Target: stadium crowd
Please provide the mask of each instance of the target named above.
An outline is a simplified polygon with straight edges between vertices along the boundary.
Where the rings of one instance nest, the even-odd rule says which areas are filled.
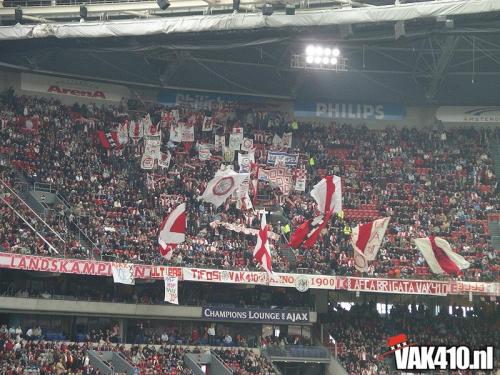
[[[184,365],[184,353],[200,353],[204,349],[198,346],[183,346],[179,340],[164,340],[147,344],[121,344],[113,343],[108,336],[95,333],[89,334],[86,341],[80,343],[43,340],[40,328],[28,329],[24,333],[21,327],[10,328],[3,324],[0,328],[0,373],[6,375],[20,375],[36,373],[42,375],[64,374],[81,375],[95,375],[100,373],[92,367],[88,351],[92,350],[101,351],[120,351],[132,365],[138,368],[140,375],[152,375],[156,374],[173,375],[191,375],[193,371]],[[272,375],[276,373],[271,363],[264,357],[251,350],[236,347],[224,349],[215,349],[215,353],[232,369],[235,375]],[[197,345],[201,343],[188,342],[192,345]],[[39,336],[34,335],[39,331]]]
[[[500,341],[499,330],[494,328],[498,326],[498,306],[489,303],[488,308],[475,307],[464,315],[462,308],[454,307],[451,315],[447,308],[442,308],[437,316],[427,307],[423,305],[411,305],[411,312],[407,305],[401,306],[396,305],[389,311],[391,315],[385,316],[378,314],[375,304],[355,304],[348,311],[339,305],[332,306],[331,311],[323,318],[326,335],[325,344],[330,346],[344,367],[350,375],[382,375],[399,374],[391,364],[393,360],[390,356],[385,360],[380,359],[381,355],[391,350],[386,346],[387,338],[403,333],[407,335],[409,343],[413,343],[417,345],[433,345],[458,346],[466,344],[469,348],[482,349],[488,345],[493,346]],[[475,370],[473,374],[484,374],[488,373]],[[472,374],[472,372],[463,371],[456,374]]]
[[[333,219],[314,247],[307,251],[297,251],[293,260],[281,253],[278,241],[274,242],[273,267],[275,271],[355,275],[349,236],[355,224],[379,217],[391,216],[388,232],[377,260],[370,264],[368,275],[378,276],[429,278],[433,276],[411,239],[435,234],[448,239],[456,250],[472,263],[462,277],[469,280],[494,280],[498,278],[499,262],[498,251],[492,248],[487,231],[487,215],[499,209],[498,187],[488,152],[488,140],[500,138],[500,129],[442,128],[438,126],[423,129],[391,128],[376,130],[365,127],[334,123],[328,126],[295,122],[285,114],[278,112],[260,112],[229,107],[210,112],[177,107],[180,118],[195,125],[195,142],[174,143],[168,139],[173,116],[171,110],[160,106],[148,108],[153,124],[161,123],[162,151],[170,150],[172,157],[169,168],[146,171],[139,168],[144,143],[130,139],[121,149],[104,149],[96,136],[96,130],[110,131],[144,115],[120,107],[89,105],[64,106],[52,99],[18,96],[9,93],[1,97],[0,114],[2,143],[0,153],[5,159],[2,176],[9,175],[9,168],[20,170],[28,181],[50,184],[68,202],[66,207],[55,207],[51,214],[61,232],[68,236],[66,256],[144,263],[181,265],[231,269],[257,269],[252,254],[255,237],[209,225],[216,220],[258,228],[259,220],[254,211],[237,209],[235,204],[229,202],[217,210],[197,199],[220,166],[222,157],[215,150],[210,160],[200,162],[197,151],[200,143],[213,143],[214,134],[229,134],[234,126],[243,126],[245,136],[251,137],[256,131],[282,135],[285,131],[293,133],[293,144],[287,148],[271,143],[258,145],[257,135],[254,140],[256,164],[266,164],[266,150],[279,150],[300,154],[298,167],[303,166],[308,171],[306,193],[295,191],[284,197],[277,187],[260,181],[256,200],[283,208],[284,222],[274,222],[273,231],[289,235],[283,226],[289,219],[293,228],[314,213],[314,201],[306,194],[325,174],[335,173],[343,178],[344,213]],[[188,234],[186,242],[178,246],[170,263],[161,258],[157,248],[157,231],[163,216],[181,201],[186,201],[188,214]],[[22,226],[8,226],[0,232],[0,244],[4,251],[21,251],[45,256],[50,251],[44,244],[20,246],[26,231]],[[217,120],[217,126],[210,132],[200,131],[205,114]],[[83,228],[91,243],[73,236],[75,224]],[[3,206],[0,218],[5,223],[13,213]]]

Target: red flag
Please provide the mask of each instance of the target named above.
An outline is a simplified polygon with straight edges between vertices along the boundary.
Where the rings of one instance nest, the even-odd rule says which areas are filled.
[[[292,233],[291,238],[290,236],[289,246],[293,248],[298,248],[302,243],[306,237],[309,232],[312,219],[308,219],[310,220],[307,220],[303,223]]]
[[[106,149],[117,149],[121,148],[121,143],[119,139],[118,133],[117,131],[105,132],[101,130],[100,130],[98,131],[97,132],[98,138],[102,146]]]
[[[266,214],[263,212],[261,222],[261,228],[259,232],[256,245],[253,253],[254,257],[259,264],[264,268],[267,273],[272,273],[272,267],[271,252],[268,241],[268,230],[266,222]]]
[[[307,249],[313,247],[322,231],[327,225],[329,221],[331,216],[331,212],[329,210],[323,217],[319,216],[313,220],[312,225],[313,225],[313,229],[309,232],[308,237],[304,242],[303,244],[303,248]],[[315,221],[319,221],[316,228]]]
[[[172,252],[177,246],[179,244],[185,241],[186,223],[186,219],[185,202],[176,207],[168,216],[167,214],[160,226],[158,239],[160,254],[168,260],[172,258]]]
[[[321,232],[327,225],[331,217],[331,213],[329,210],[324,216],[322,215],[318,216],[313,219],[308,220],[299,226],[291,236],[289,243],[290,247],[297,248],[301,246],[306,249],[313,247],[317,240]]]

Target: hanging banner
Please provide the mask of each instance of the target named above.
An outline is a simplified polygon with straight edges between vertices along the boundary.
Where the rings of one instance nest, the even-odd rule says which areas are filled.
[[[184,128],[184,123],[182,122],[173,122],[170,128],[170,136],[169,140],[173,142],[181,142],[182,140],[182,136]]]
[[[184,123],[183,122],[183,126],[181,136],[181,141],[184,142],[194,142],[194,126]]]
[[[220,151],[221,149],[222,151],[225,146],[225,135],[215,135],[214,145],[216,150]]]
[[[298,163],[299,159],[299,154],[290,154],[283,152],[272,151],[268,151],[267,154],[267,164],[271,166],[275,166],[277,162],[281,161],[288,167],[296,167]]]
[[[372,120],[401,120],[406,116],[405,106],[396,104],[370,104],[348,103],[320,102],[296,102],[294,105],[294,113],[296,117],[309,118],[313,117],[331,119],[349,119]]]
[[[253,152],[252,153],[244,154],[240,152],[238,155],[239,172],[242,173],[249,173],[251,168],[251,164],[256,162],[255,161],[255,156]]]
[[[296,178],[295,185],[295,191],[299,191],[304,192],[306,189],[307,174],[307,170],[305,169],[296,169],[294,173]]]
[[[292,146],[292,136],[293,136],[291,132],[287,133],[284,133],[282,139],[282,146],[286,148],[291,148]]]
[[[212,123],[212,117],[204,116],[202,126],[202,131],[204,132],[208,131],[212,131],[213,128]]]
[[[169,303],[178,305],[179,304],[178,297],[178,279],[177,277],[165,276],[164,280],[165,286],[165,294],[164,301]]]
[[[270,275],[265,272],[209,269],[190,267],[176,267],[153,265],[134,264],[134,279],[158,279],[162,280],[167,276],[172,276],[179,280],[205,282],[225,283],[247,285],[262,285],[297,288],[298,290],[311,289],[346,290],[350,291],[426,295],[467,295],[471,294],[480,295],[500,296],[500,282],[484,282],[421,280],[353,277],[305,274],[277,273]],[[92,276],[113,276],[112,270],[115,263],[91,260],[44,257],[0,252],[0,268],[42,272],[73,274]]]
[[[160,159],[160,151],[161,141],[158,139],[146,139],[144,152],[142,156],[141,163],[141,169],[153,169],[155,161]]]
[[[112,269],[113,279],[114,283],[119,283],[129,285],[135,285],[134,268],[134,264],[124,264],[116,263],[112,265]]]
[[[170,163],[171,159],[171,155],[170,151],[167,151],[167,153],[161,153],[160,159],[158,161],[158,166],[162,168],[169,168]]]
[[[199,145],[199,160],[203,161],[210,160],[211,156],[211,154],[210,147],[206,145]]]
[[[249,152],[253,150],[253,139],[245,138],[243,138],[243,140],[241,144],[241,150],[247,152]]]
[[[436,117],[437,119],[443,122],[460,123],[468,122],[473,123],[500,123],[500,106],[479,106],[475,107],[471,106],[458,107],[450,106],[446,106],[437,108]]]
[[[210,306],[202,308],[202,318],[211,321],[234,321],[245,322],[268,323],[278,323],[301,324],[309,323],[309,310],[295,310],[273,309],[240,308],[224,307],[214,307]]]
[[[243,134],[241,133],[231,133],[229,137],[229,149],[230,147],[233,151],[240,150],[240,146],[243,140]]]

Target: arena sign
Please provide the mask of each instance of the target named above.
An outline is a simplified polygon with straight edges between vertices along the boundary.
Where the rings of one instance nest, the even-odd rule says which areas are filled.
[[[274,273],[270,276],[265,272],[209,269],[186,267],[175,267],[155,265],[146,265],[134,264],[134,279],[154,279],[163,280],[165,276],[177,277],[180,281],[207,282],[246,285],[264,285],[278,287],[294,288],[302,292],[312,289],[343,290],[359,292],[390,293],[424,295],[467,295],[474,294],[496,296],[500,296],[500,283],[456,281],[417,280],[377,278],[281,273]],[[35,256],[0,252],[0,268],[42,272],[63,273],[96,276],[112,276],[112,270],[113,262],[77,259],[69,259]]]
[[[239,321],[265,323],[287,323],[300,324],[309,323],[309,311],[305,310],[293,310],[271,309],[236,308],[226,307],[202,307],[202,318],[207,320],[216,321]]]
[[[460,123],[500,123],[500,106],[466,107],[459,107],[445,106],[443,107],[439,107],[436,113],[437,119],[443,122]]]
[[[404,118],[406,113],[404,106],[396,104],[374,104],[352,103],[322,102],[296,102],[294,105],[294,113],[296,117],[303,118],[345,119],[374,120],[400,120]]]
[[[107,84],[74,79],[32,74],[28,73],[21,73],[21,89],[27,91],[32,91],[47,94],[51,94],[75,97],[84,98],[89,98],[93,100],[101,100],[106,101],[119,102],[124,98],[128,98],[130,94],[129,90],[123,86],[111,84]]]
[[[157,97],[158,102],[167,106],[188,106],[198,110],[216,110],[220,108],[235,105],[239,107],[246,107],[253,108],[265,111],[271,111],[284,110],[291,107],[288,103],[284,101],[256,96],[223,94],[210,92],[195,92],[185,91],[161,90]]]

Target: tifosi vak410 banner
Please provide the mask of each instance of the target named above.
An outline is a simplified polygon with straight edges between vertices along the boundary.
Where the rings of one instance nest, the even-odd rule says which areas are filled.
[[[364,292],[433,295],[459,294],[464,295],[472,294],[500,296],[500,283],[488,282],[481,282],[393,279],[301,274],[283,273],[274,273],[270,275],[265,272],[209,269],[184,267],[175,267],[155,265],[133,264],[133,279],[158,279],[163,280],[165,276],[177,277],[181,281],[224,283],[246,285],[263,285],[294,288],[302,292],[311,289],[343,290]],[[112,270],[116,263],[90,260],[44,257],[0,252],[0,268],[15,269],[19,270],[58,273],[75,274],[93,276],[112,276]]]

